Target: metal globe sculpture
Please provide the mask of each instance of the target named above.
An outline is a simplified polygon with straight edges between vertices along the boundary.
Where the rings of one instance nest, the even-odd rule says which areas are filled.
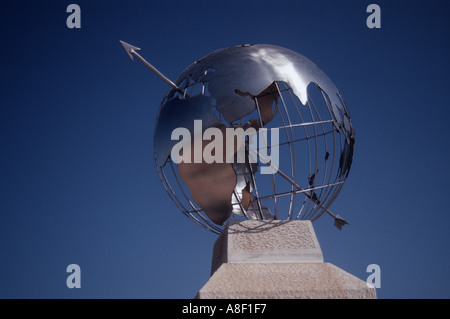
[[[340,192],[349,173],[352,162],[355,137],[351,119],[343,98],[333,83],[318,67],[305,57],[288,49],[271,45],[243,45],[215,51],[190,65],[173,83],[166,79],[173,86],[162,99],[156,122],[154,138],[154,152],[156,167],[165,189],[177,207],[195,223],[215,233],[220,233],[227,220],[259,219],[263,220],[282,219],[306,219],[314,221],[326,214],[332,216],[338,229],[348,222],[330,212],[329,208]],[[179,146],[180,137],[173,133],[179,128],[194,138]],[[207,150],[211,156],[225,160],[213,162],[202,157]],[[226,135],[227,129],[239,130],[244,134]],[[177,147],[179,157],[185,156],[183,162],[174,157],[174,147]],[[211,128],[215,129],[216,135],[204,135]],[[230,147],[232,153],[223,156],[226,147]],[[266,153],[261,155],[261,144]],[[200,147],[194,151],[194,144]]]
[[[289,220],[300,219],[316,220],[325,214],[333,216],[335,226],[340,229],[349,222],[329,211],[329,207],[339,194],[351,168],[355,139],[351,118],[341,95],[329,78],[314,64],[302,55],[281,47],[270,45],[245,45],[217,50],[190,65],[178,78],[175,83],[168,79],[136,52],[140,49],[127,43],[120,41],[130,58],[136,57],[172,87],[163,98],[156,121],[154,139],[154,152],[156,167],[165,189],[178,208],[195,223],[215,233],[220,233],[227,220],[257,219],[262,220],[285,219]]]

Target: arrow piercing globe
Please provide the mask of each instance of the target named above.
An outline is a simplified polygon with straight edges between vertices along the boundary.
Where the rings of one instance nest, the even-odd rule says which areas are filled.
[[[228,220],[258,219],[263,220],[283,219],[315,221],[325,214],[331,216],[339,229],[348,222],[328,209],[340,192],[351,168],[355,139],[353,125],[347,108],[341,94],[328,77],[313,63],[302,55],[288,49],[271,45],[244,45],[217,50],[193,63],[173,82],[167,78],[137,53],[139,48],[120,41],[130,58],[136,57],[171,86],[162,100],[158,113],[154,134],[154,152],[156,167],[165,190],[178,208],[195,223],[215,233],[220,233]]]

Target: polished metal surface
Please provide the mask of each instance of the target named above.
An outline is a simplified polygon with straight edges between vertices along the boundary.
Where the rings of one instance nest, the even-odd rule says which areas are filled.
[[[195,62],[182,73],[174,83],[183,91],[191,82],[209,83],[209,93],[217,102],[217,110],[223,114],[226,121],[230,123],[240,119],[253,111],[255,107],[250,97],[246,98],[236,94],[236,90],[256,96],[271,85],[275,81],[281,81],[288,84],[304,106],[308,100],[307,88],[310,83],[314,83],[327,93],[331,103],[331,109],[337,123],[342,124],[344,109],[339,98],[339,92],[329,78],[313,63],[305,57],[288,49],[271,45],[244,45],[218,50]],[[176,90],[171,90],[168,97],[173,96]]]
[[[173,99],[162,105],[158,114],[158,121],[154,135],[154,145],[156,160],[158,166],[163,166],[170,155],[172,148],[177,142],[177,140],[172,140],[171,135],[174,129],[182,127],[188,129],[194,136],[194,120],[201,119],[205,128],[216,126],[220,124],[220,120],[216,115],[212,107],[211,97],[204,95],[198,95],[191,98],[181,99],[177,98]]]
[[[245,45],[217,50],[195,62],[181,73],[163,99],[156,122],[154,140],[154,150],[157,169],[166,190],[179,209],[196,223],[219,234],[222,226],[228,219],[308,219],[315,221],[326,212],[333,217],[338,228],[347,223],[344,219],[330,212],[329,207],[339,193],[351,169],[355,140],[354,130],[348,110],[339,91],[327,76],[313,63],[303,56],[291,50],[271,45]],[[246,163],[174,163],[170,157],[171,149],[178,142],[171,139],[171,133],[176,128],[186,128],[193,134],[193,122],[202,119],[203,130],[213,127],[223,129],[236,127],[275,130],[279,130],[280,163],[276,174],[261,174],[261,166],[264,162],[250,163],[251,152],[246,149]],[[241,142],[240,147],[248,146],[248,140]],[[273,149],[276,145],[269,145],[269,150]],[[231,142],[224,139],[223,144]]]

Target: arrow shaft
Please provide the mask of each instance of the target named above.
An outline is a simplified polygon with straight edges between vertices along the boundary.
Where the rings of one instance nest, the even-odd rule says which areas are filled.
[[[130,53],[137,58],[145,65],[155,73],[163,80],[168,84],[174,89],[182,94],[184,94],[184,93],[178,86],[165,76],[158,70],[152,65],[148,62],[140,55],[134,50],[132,49],[131,48]]]

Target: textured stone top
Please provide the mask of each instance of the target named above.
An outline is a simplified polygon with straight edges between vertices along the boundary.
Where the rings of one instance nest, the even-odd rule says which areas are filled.
[[[239,222],[230,222],[223,231],[217,240],[214,247],[212,267],[212,274],[224,263],[247,262],[288,263],[323,263],[323,257],[321,249],[310,221],[303,221],[297,220],[293,221],[275,220],[270,221],[252,220],[247,220]]]

